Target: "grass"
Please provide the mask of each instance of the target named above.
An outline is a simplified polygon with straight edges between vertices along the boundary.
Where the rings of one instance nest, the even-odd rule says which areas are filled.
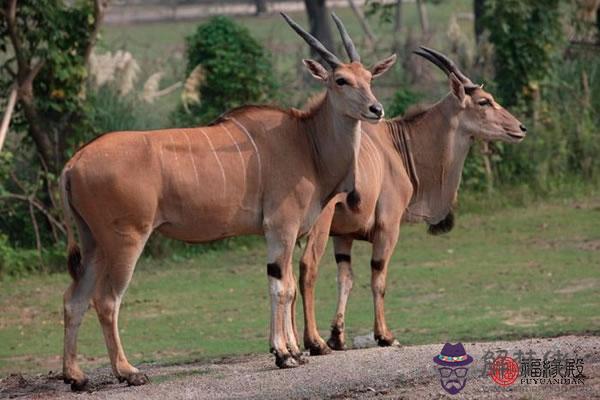
[[[456,229],[444,237],[429,237],[422,225],[403,227],[400,241],[389,272],[386,308],[388,323],[399,340],[405,345],[451,341],[488,340],[587,332],[600,333],[600,277],[597,272],[600,261],[600,198],[596,193],[576,200],[558,200],[517,208],[506,208],[474,214],[459,214]],[[267,351],[269,309],[264,247],[258,239],[254,244],[228,251],[213,251],[189,259],[160,261],[145,259],[140,262],[122,307],[120,329],[127,353],[134,364],[144,361],[179,362],[225,355]],[[44,371],[60,368],[60,353],[62,348],[61,295],[69,280],[66,273],[0,281],[0,374],[18,371]],[[348,307],[347,326],[349,337],[370,332],[373,318],[369,274],[369,244],[356,242],[353,255],[355,283]],[[317,316],[321,332],[325,336],[336,305],[335,266],[329,250],[322,264],[317,290]],[[103,338],[94,312],[88,312],[80,333],[80,353],[84,355],[83,364],[89,367],[108,363]]]

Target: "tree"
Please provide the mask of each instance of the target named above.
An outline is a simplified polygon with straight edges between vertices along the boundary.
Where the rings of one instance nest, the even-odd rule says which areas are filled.
[[[474,0],[473,4],[474,6],[474,28],[475,38],[478,43],[480,38],[483,33],[485,29],[485,25],[483,20],[485,12],[485,0]]]
[[[324,46],[330,50],[334,49],[333,45],[334,43],[332,37],[331,29],[329,21],[330,16],[326,4],[326,0],[305,0],[305,4],[308,16],[310,28],[310,33],[318,39]],[[312,49],[311,51],[314,58],[320,58]]]
[[[269,52],[254,38],[247,29],[228,17],[219,16],[212,18],[199,26],[194,33],[186,38],[187,47],[186,52],[187,63],[186,74],[196,80],[197,86],[194,91],[198,98],[187,104],[181,103],[172,115],[172,121],[175,126],[195,126],[208,123],[229,109],[248,104],[259,104],[271,100],[275,90],[275,81]]]
[[[394,30],[395,34],[399,34],[401,32],[402,22],[402,0],[396,0],[395,17]]]
[[[0,49],[4,54],[0,68],[5,72],[0,78],[0,89],[5,94],[12,85],[17,87],[18,98],[15,118],[33,141],[37,154],[48,169],[53,172],[59,171],[64,161],[67,139],[84,119],[83,106],[80,94],[87,74],[86,64],[95,43],[107,1],[97,0],[70,7],[60,0],[23,0],[17,5],[17,0],[7,0],[0,16]]]
[[[421,27],[423,35],[427,35],[429,31],[429,22],[428,18],[427,9],[424,0],[416,0],[416,1],[418,12]]]
[[[256,10],[256,15],[261,15],[266,13],[267,11],[267,1],[265,0],[255,0]]]
[[[106,6],[106,0],[91,0],[70,2],[56,0],[3,0],[0,7],[0,99],[3,110],[5,96],[16,87],[16,105],[12,120],[12,130],[25,134],[8,138],[0,156],[0,209],[2,214],[0,228],[7,233],[11,243],[26,246],[34,242],[40,253],[44,241],[60,241],[61,224],[58,209],[55,205],[56,178],[72,148],[84,136],[90,137],[94,132],[88,116],[88,105],[84,97],[87,74],[86,64],[92,52]],[[15,144],[19,144],[18,151],[11,152]],[[44,222],[38,223],[40,215]]]
[[[529,105],[539,93],[539,87],[542,82],[551,72],[553,57],[555,55],[562,36],[560,0],[549,0],[542,2],[535,0],[486,0],[486,9],[485,24],[490,33],[490,41],[495,47],[495,58],[496,82],[498,86],[498,95],[505,105],[513,105],[523,99]]]

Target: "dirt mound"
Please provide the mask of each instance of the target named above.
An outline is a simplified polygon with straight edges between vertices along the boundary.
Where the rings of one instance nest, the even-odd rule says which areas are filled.
[[[318,399],[324,398],[335,399],[373,398],[382,399],[401,398],[405,399],[446,398],[444,390],[440,387],[440,378],[432,358],[441,351],[442,344],[420,346],[375,348],[335,352],[329,356],[310,357],[308,364],[296,369],[280,370],[274,367],[273,360],[267,354],[223,359],[213,362],[166,366],[156,365],[141,365],[141,369],[150,376],[152,383],[141,387],[129,387],[116,381],[107,368],[91,371],[92,393],[86,394],[85,399],[204,399],[247,398],[266,399],[289,398]],[[466,384],[459,397],[463,399],[526,398],[563,399],[600,398],[600,336],[566,336],[556,338],[474,343],[463,343],[467,352],[475,360],[469,367]],[[519,378],[509,387],[502,387],[493,382],[486,372],[486,361],[491,355],[495,357],[503,351],[510,355],[531,352],[541,359],[547,354],[554,354],[558,351],[569,358],[582,359],[584,384],[522,382]],[[0,381],[0,398],[37,398],[82,399],[81,395],[71,393],[59,374],[51,373],[47,375],[27,376],[13,374]]]

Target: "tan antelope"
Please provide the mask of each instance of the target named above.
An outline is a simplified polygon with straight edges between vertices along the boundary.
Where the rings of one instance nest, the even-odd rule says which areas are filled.
[[[314,60],[303,60],[312,75],[327,89],[306,111],[260,106],[245,106],[227,113],[209,126],[193,128],[106,134],[81,148],[66,165],[60,178],[66,220],[74,220],[79,234],[79,246],[70,228],[68,237],[69,269],[73,282],[64,294],[64,379],[75,391],[85,388],[88,380],[76,362],[77,332],[85,311],[93,304],[102,327],[113,371],[117,378],[132,385],[142,385],[149,379],[127,361],[119,336],[118,319],[121,301],[132,276],[135,265],[150,234],[156,230],[168,237],[188,242],[199,243],[235,236],[260,234],[265,236],[268,250],[267,270],[271,302],[270,344],[278,367],[284,368],[297,366],[301,361],[292,307],[296,292],[291,264],[292,252],[298,236],[307,233],[328,201],[339,192],[353,192],[355,166],[361,134],[361,121],[377,122],[383,117],[383,108],[371,91],[371,79],[380,76],[395,62],[395,55],[381,61],[369,70],[362,65],[354,46],[340,20],[334,17],[352,63],[344,63],[284,14],[287,23],[332,67],[330,71]]]
[[[351,248],[354,240],[363,240],[372,243],[371,282],[375,313],[374,336],[380,346],[390,346],[396,340],[384,321],[384,298],[388,264],[398,239],[400,225],[403,220],[424,221],[430,225],[429,232],[435,234],[449,231],[453,224],[452,205],[457,195],[464,161],[474,138],[519,143],[525,136],[525,127],[480,86],[474,84],[443,54],[421,46],[415,53],[429,60],[442,69],[448,76],[451,91],[445,98],[428,108],[423,108],[406,116],[363,128],[358,162],[357,189],[362,199],[358,211],[349,211],[345,195],[339,195],[332,199],[311,230],[300,264],[300,289],[302,294],[305,321],[304,344],[312,355],[328,354],[332,349],[341,350],[345,348],[344,321],[346,303],[352,287]],[[319,336],[314,311],[314,290],[318,266],[330,235],[334,237],[335,258],[338,266],[338,304],[331,328],[331,335],[327,343]]]

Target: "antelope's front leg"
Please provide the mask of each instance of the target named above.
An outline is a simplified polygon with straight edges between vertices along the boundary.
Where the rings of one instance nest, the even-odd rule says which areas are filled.
[[[375,315],[374,324],[374,337],[379,346],[390,346],[398,343],[388,328],[385,321],[384,302],[386,287],[386,279],[389,262],[398,238],[399,230],[399,226],[395,224],[395,227],[389,227],[386,229],[380,228],[374,233],[373,248],[371,264],[371,283],[374,305],[374,311]]]
[[[295,335],[293,331],[292,312],[292,304],[295,293],[295,283],[293,278],[291,261],[293,249],[296,238],[294,234],[287,234],[275,231],[266,233],[268,252],[268,258],[267,271],[271,303],[270,350],[275,356],[276,365],[280,368],[292,368],[298,366],[301,353],[297,345]]]

